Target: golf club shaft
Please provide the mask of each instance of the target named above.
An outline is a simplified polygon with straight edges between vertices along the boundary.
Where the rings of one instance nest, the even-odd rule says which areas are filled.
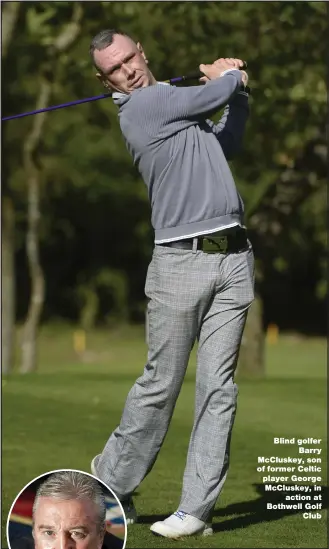
[[[110,92],[96,96],[92,97],[74,101],[61,104],[45,108],[24,113],[16,115],[5,117],[0,120],[4,121],[20,118],[32,115],[55,110],[73,106],[84,103],[106,98],[113,96]]]
[[[107,93],[96,96],[69,102],[32,111],[15,115],[4,117],[0,120],[5,121],[20,118],[37,114],[44,112],[48,112],[84,103],[98,100],[106,98],[111,97],[112,93]],[[204,75],[199,71],[197,71],[186,75],[175,77],[165,81],[166,82],[172,85],[180,82],[198,79]],[[242,70],[247,67],[247,63],[245,61],[244,64],[241,68]]]

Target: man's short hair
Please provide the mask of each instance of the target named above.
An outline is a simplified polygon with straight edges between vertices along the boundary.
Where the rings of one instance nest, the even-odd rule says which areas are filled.
[[[93,39],[90,45],[89,51],[93,62],[96,68],[99,70],[99,68],[95,62],[94,55],[95,50],[102,50],[106,48],[112,44],[114,36],[117,35],[125,36],[133,40],[130,36],[120,30],[116,29],[106,29],[99,32]]]
[[[33,523],[35,513],[38,503],[40,497],[45,497],[54,498],[60,501],[67,500],[90,500],[96,505],[98,512],[98,527],[100,531],[104,529],[105,523],[106,511],[105,496],[102,488],[95,478],[76,471],[61,471],[52,474],[42,483],[37,490],[33,506]]]

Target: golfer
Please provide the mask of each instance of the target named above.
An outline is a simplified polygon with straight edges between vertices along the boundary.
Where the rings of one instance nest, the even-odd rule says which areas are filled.
[[[163,521],[151,525],[151,532],[170,538],[177,538],[198,533],[211,534],[211,515],[227,475],[229,460],[230,442],[237,404],[237,386],[233,380],[248,309],[254,298],[254,263],[253,252],[244,227],[242,200],[238,193],[227,161],[239,151],[248,114],[247,74],[239,69],[244,63],[237,59],[218,59],[212,64],[201,64],[202,84],[188,87],[174,87],[157,81],[151,72],[142,46],[117,30],[103,30],[92,41],[90,51],[99,79],[113,94],[113,99],[118,108],[120,127],[128,149],[148,189],[155,239],[153,256],[148,269],[145,290],[148,301],[148,359],[143,373],[129,392],[120,424],[111,435],[102,452],[92,460],[92,472],[110,486],[121,500],[130,523],[138,520],[131,496],[152,468],[165,438],[183,382],[192,347],[198,341],[194,423],[189,446],[180,501],[176,512]],[[208,119],[224,106],[226,110],[217,125]]]

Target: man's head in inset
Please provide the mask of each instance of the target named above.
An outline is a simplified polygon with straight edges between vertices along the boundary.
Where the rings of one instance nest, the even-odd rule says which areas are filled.
[[[53,474],[41,485],[37,491],[33,507],[33,533],[35,549],[101,549],[106,529],[105,524],[106,509],[103,491],[97,480],[80,472],[72,471],[61,471]]]

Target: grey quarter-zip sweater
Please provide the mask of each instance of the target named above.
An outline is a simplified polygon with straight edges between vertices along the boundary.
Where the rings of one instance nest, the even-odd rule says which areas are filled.
[[[137,89],[128,95],[113,93],[113,100],[119,107],[120,126],[128,149],[147,187],[152,210],[151,222],[155,232],[155,244],[212,233],[236,225],[243,225],[243,202],[237,190],[228,162],[240,148],[247,118],[249,113],[247,93],[241,92],[242,76],[239,70],[233,69],[218,78],[199,86],[177,87],[158,83],[149,87]],[[218,124],[206,119],[225,106],[225,110]]]

